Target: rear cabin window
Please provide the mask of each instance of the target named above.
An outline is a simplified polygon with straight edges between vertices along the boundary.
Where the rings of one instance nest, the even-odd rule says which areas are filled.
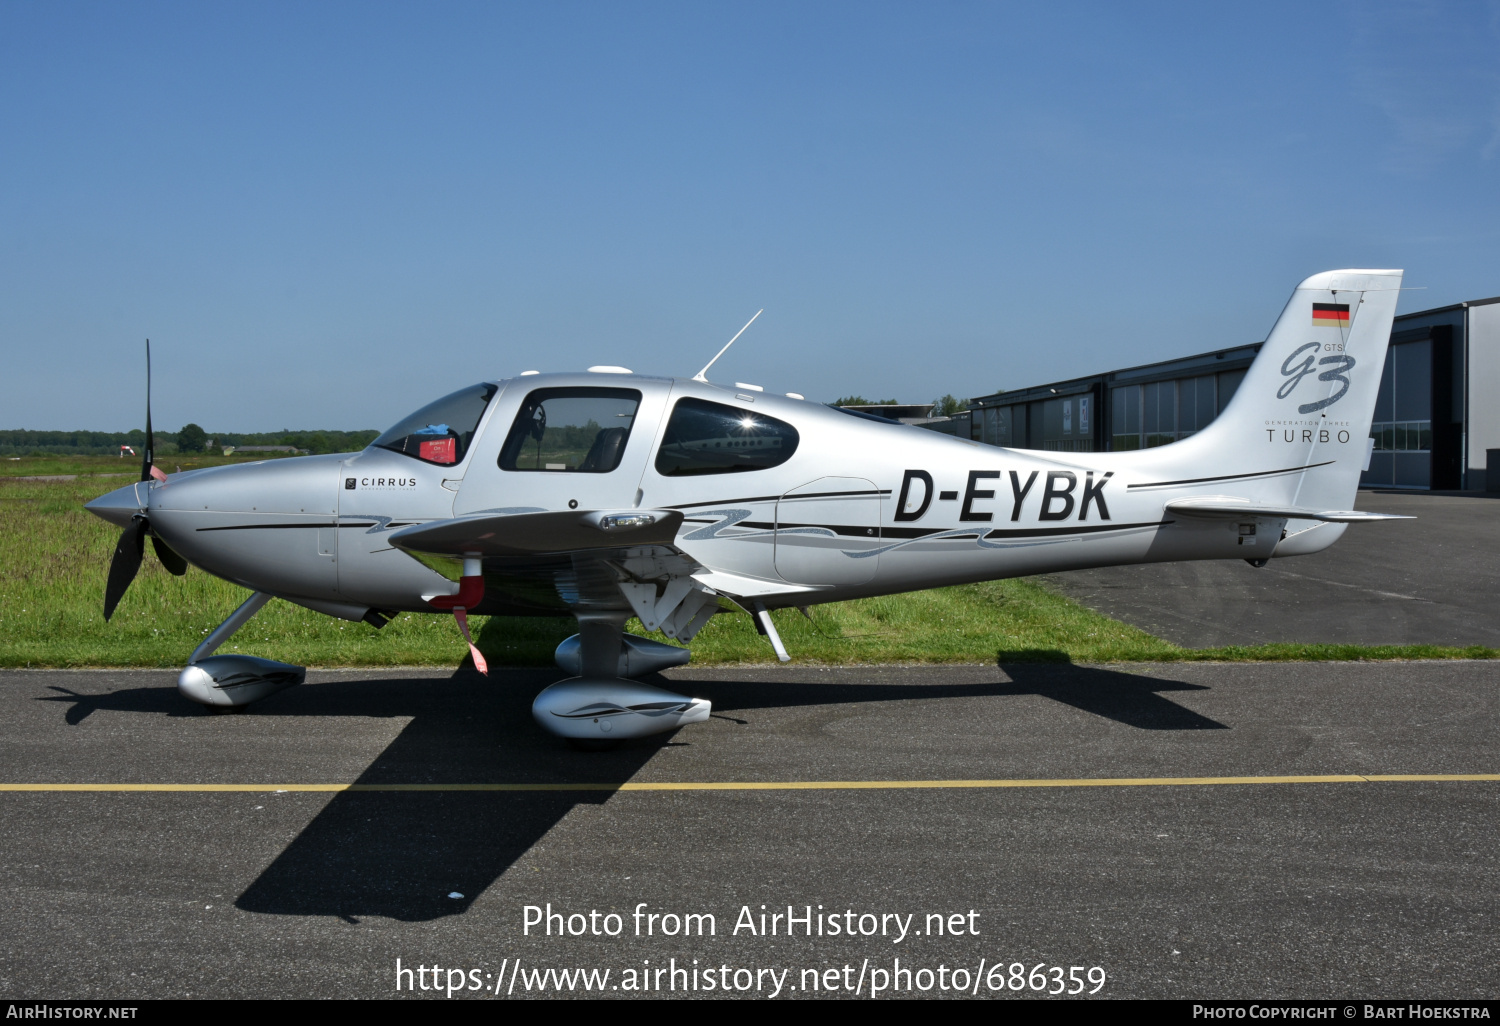
[[[453,393],[426,406],[399,422],[374,440],[373,446],[400,453],[432,464],[453,465],[463,459],[472,441],[477,425],[498,387],[491,384],[480,384]]]
[[[656,471],[664,476],[687,476],[759,470],[777,466],[791,458],[799,442],[798,432],[790,424],[742,409],[694,398],[682,398],[675,404],[655,461]]]
[[[531,392],[522,405],[497,461],[502,470],[565,473],[606,473],[615,469],[621,461],[642,395],[638,390],[582,387],[543,389]]]

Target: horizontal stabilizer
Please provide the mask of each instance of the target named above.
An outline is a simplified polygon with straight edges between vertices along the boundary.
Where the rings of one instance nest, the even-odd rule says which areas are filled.
[[[684,516],[680,510],[627,510],[557,511],[449,519],[400,529],[390,535],[391,543],[400,549],[434,555],[458,557],[473,553],[483,557],[519,557],[649,545],[672,545]]]
[[[1352,523],[1415,518],[1407,516],[1356,511],[1320,511],[1299,507],[1256,504],[1240,499],[1217,497],[1176,499],[1166,504],[1164,512],[1180,516],[1211,519],[1232,519],[1250,517],[1273,519],[1299,519],[1338,523]]]

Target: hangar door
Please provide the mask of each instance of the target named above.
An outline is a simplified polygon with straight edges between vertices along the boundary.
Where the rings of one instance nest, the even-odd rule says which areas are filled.
[[[824,477],[784,493],[777,502],[775,549],[775,571],[788,582],[813,585],[844,585],[864,583],[874,577],[879,563],[881,496],[875,484],[865,479],[844,477]]]

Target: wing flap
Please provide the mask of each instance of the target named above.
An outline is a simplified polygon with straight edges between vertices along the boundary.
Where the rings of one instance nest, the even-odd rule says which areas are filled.
[[[707,570],[693,574],[693,578],[703,585],[717,592],[736,599],[766,598],[816,592],[819,587],[747,577],[723,571]]]

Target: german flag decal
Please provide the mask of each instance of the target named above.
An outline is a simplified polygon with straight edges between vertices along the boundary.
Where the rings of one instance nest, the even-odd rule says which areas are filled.
[[[1319,326],[1348,327],[1350,323],[1350,306],[1346,304],[1336,304],[1314,303],[1312,309],[1312,326]]]

